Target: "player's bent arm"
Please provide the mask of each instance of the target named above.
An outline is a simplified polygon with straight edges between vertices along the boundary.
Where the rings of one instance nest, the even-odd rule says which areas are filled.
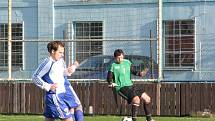
[[[130,69],[132,74],[136,75],[137,76],[144,77],[148,71],[149,69],[148,68],[144,68],[144,70],[142,71],[136,71],[132,65],[131,65]]]
[[[49,91],[51,87],[51,84],[48,83],[43,80],[42,77],[50,70],[51,66],[51,62],[47,60],[44,61],[44,62],[40,64],[40,65],[34,73],[32,79],[32,80],[36,85],[42,89],[46,89],[44,90]]]
[[[133,75],[140,76],[140,72],[136,71],[133,66],[132,64],[130,67],[130,70]]]
[[[112,72],[110,71],[108,71],[107,79],[108,85],[108,87],[114,87],[119,86],[117,84],[113,82],[114,78],[114,76]]]
[[[113,79],[113,73],[110,71],[108,71],[107,77],[107,81],[109,85],[112,83]]]

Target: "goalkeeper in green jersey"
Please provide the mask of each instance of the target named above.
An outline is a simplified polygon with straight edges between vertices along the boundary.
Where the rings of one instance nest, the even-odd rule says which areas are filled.
[[[115,89],[117,93],[118,94],[126,100],[127,100],[128,104],[131,104],[132,106],[132,115],[131,113],[132,119],[134,121],[138,120],[137,119],[138,108],[141,100],[144,101],[144,109],[146,116],[146,120],[149,121],[154,121],[151,117],[151,100],[149,96],[144,90],[145,89],[135,89],[133,85],[133,83],[131,79],[131,74],[137,75],[141,77],[142,77],[146,74],[147,70],[148,69],[145,69],[142,71],[141,72],[135,71],[130,61],[126,59],[124,59],[124,52],[120,49],[118,49],[114,51],[114,56],[115,62],[113,62],[110,66],[108,71],[107,80],[109,84],[109,86]]]

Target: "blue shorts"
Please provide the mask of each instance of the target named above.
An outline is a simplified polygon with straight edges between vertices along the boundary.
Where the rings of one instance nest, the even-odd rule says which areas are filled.
[[[71,108],[75,108],[82,104],[80,102],[80,101],[76,94],[71,86],[69,86],[66,90],[66,91],[67,92],[58,94],[50,93],[47,92],[45,96],[45,108],[44,115],[46,118],[59,119],[67,119],[71,117],[72,117],[72,113],[70,111]]]

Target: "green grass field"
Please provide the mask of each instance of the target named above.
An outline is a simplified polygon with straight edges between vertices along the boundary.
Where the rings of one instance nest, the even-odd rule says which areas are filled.
[[[0,115],[0,121],[43,121],[43,116],[37,115]],[[215,117],[211,118],[202,118],[186,117],[155,117],[153,118],[157,121],[215,121]],[[123,117],[121,116],[95,116],[89,117],[91,116],[85,116],[85,121],[121,121]],[[139,116],[138,121],[145,121],[145,118],[140,117]],[[58,120],[56,121],[61,121],[59,120]]]

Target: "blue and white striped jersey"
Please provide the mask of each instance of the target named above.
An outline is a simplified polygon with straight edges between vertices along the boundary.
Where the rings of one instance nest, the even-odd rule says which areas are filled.
[[[51,84],[57,83],[56,93],[55,91],[54,93],[59,94],[59,93],[63,93],[67,90],[65,88],[69,87],[70,84],[68,80],[67,81],[66,66],[63,58],[57,61],[54,60],[50,57],[47,58],[43,60],[45,61],[42,62],[34,73],[33,76],[33,82],[38,86],[43,89],[44,89],[48,92],[53,93],[50,90]]]

